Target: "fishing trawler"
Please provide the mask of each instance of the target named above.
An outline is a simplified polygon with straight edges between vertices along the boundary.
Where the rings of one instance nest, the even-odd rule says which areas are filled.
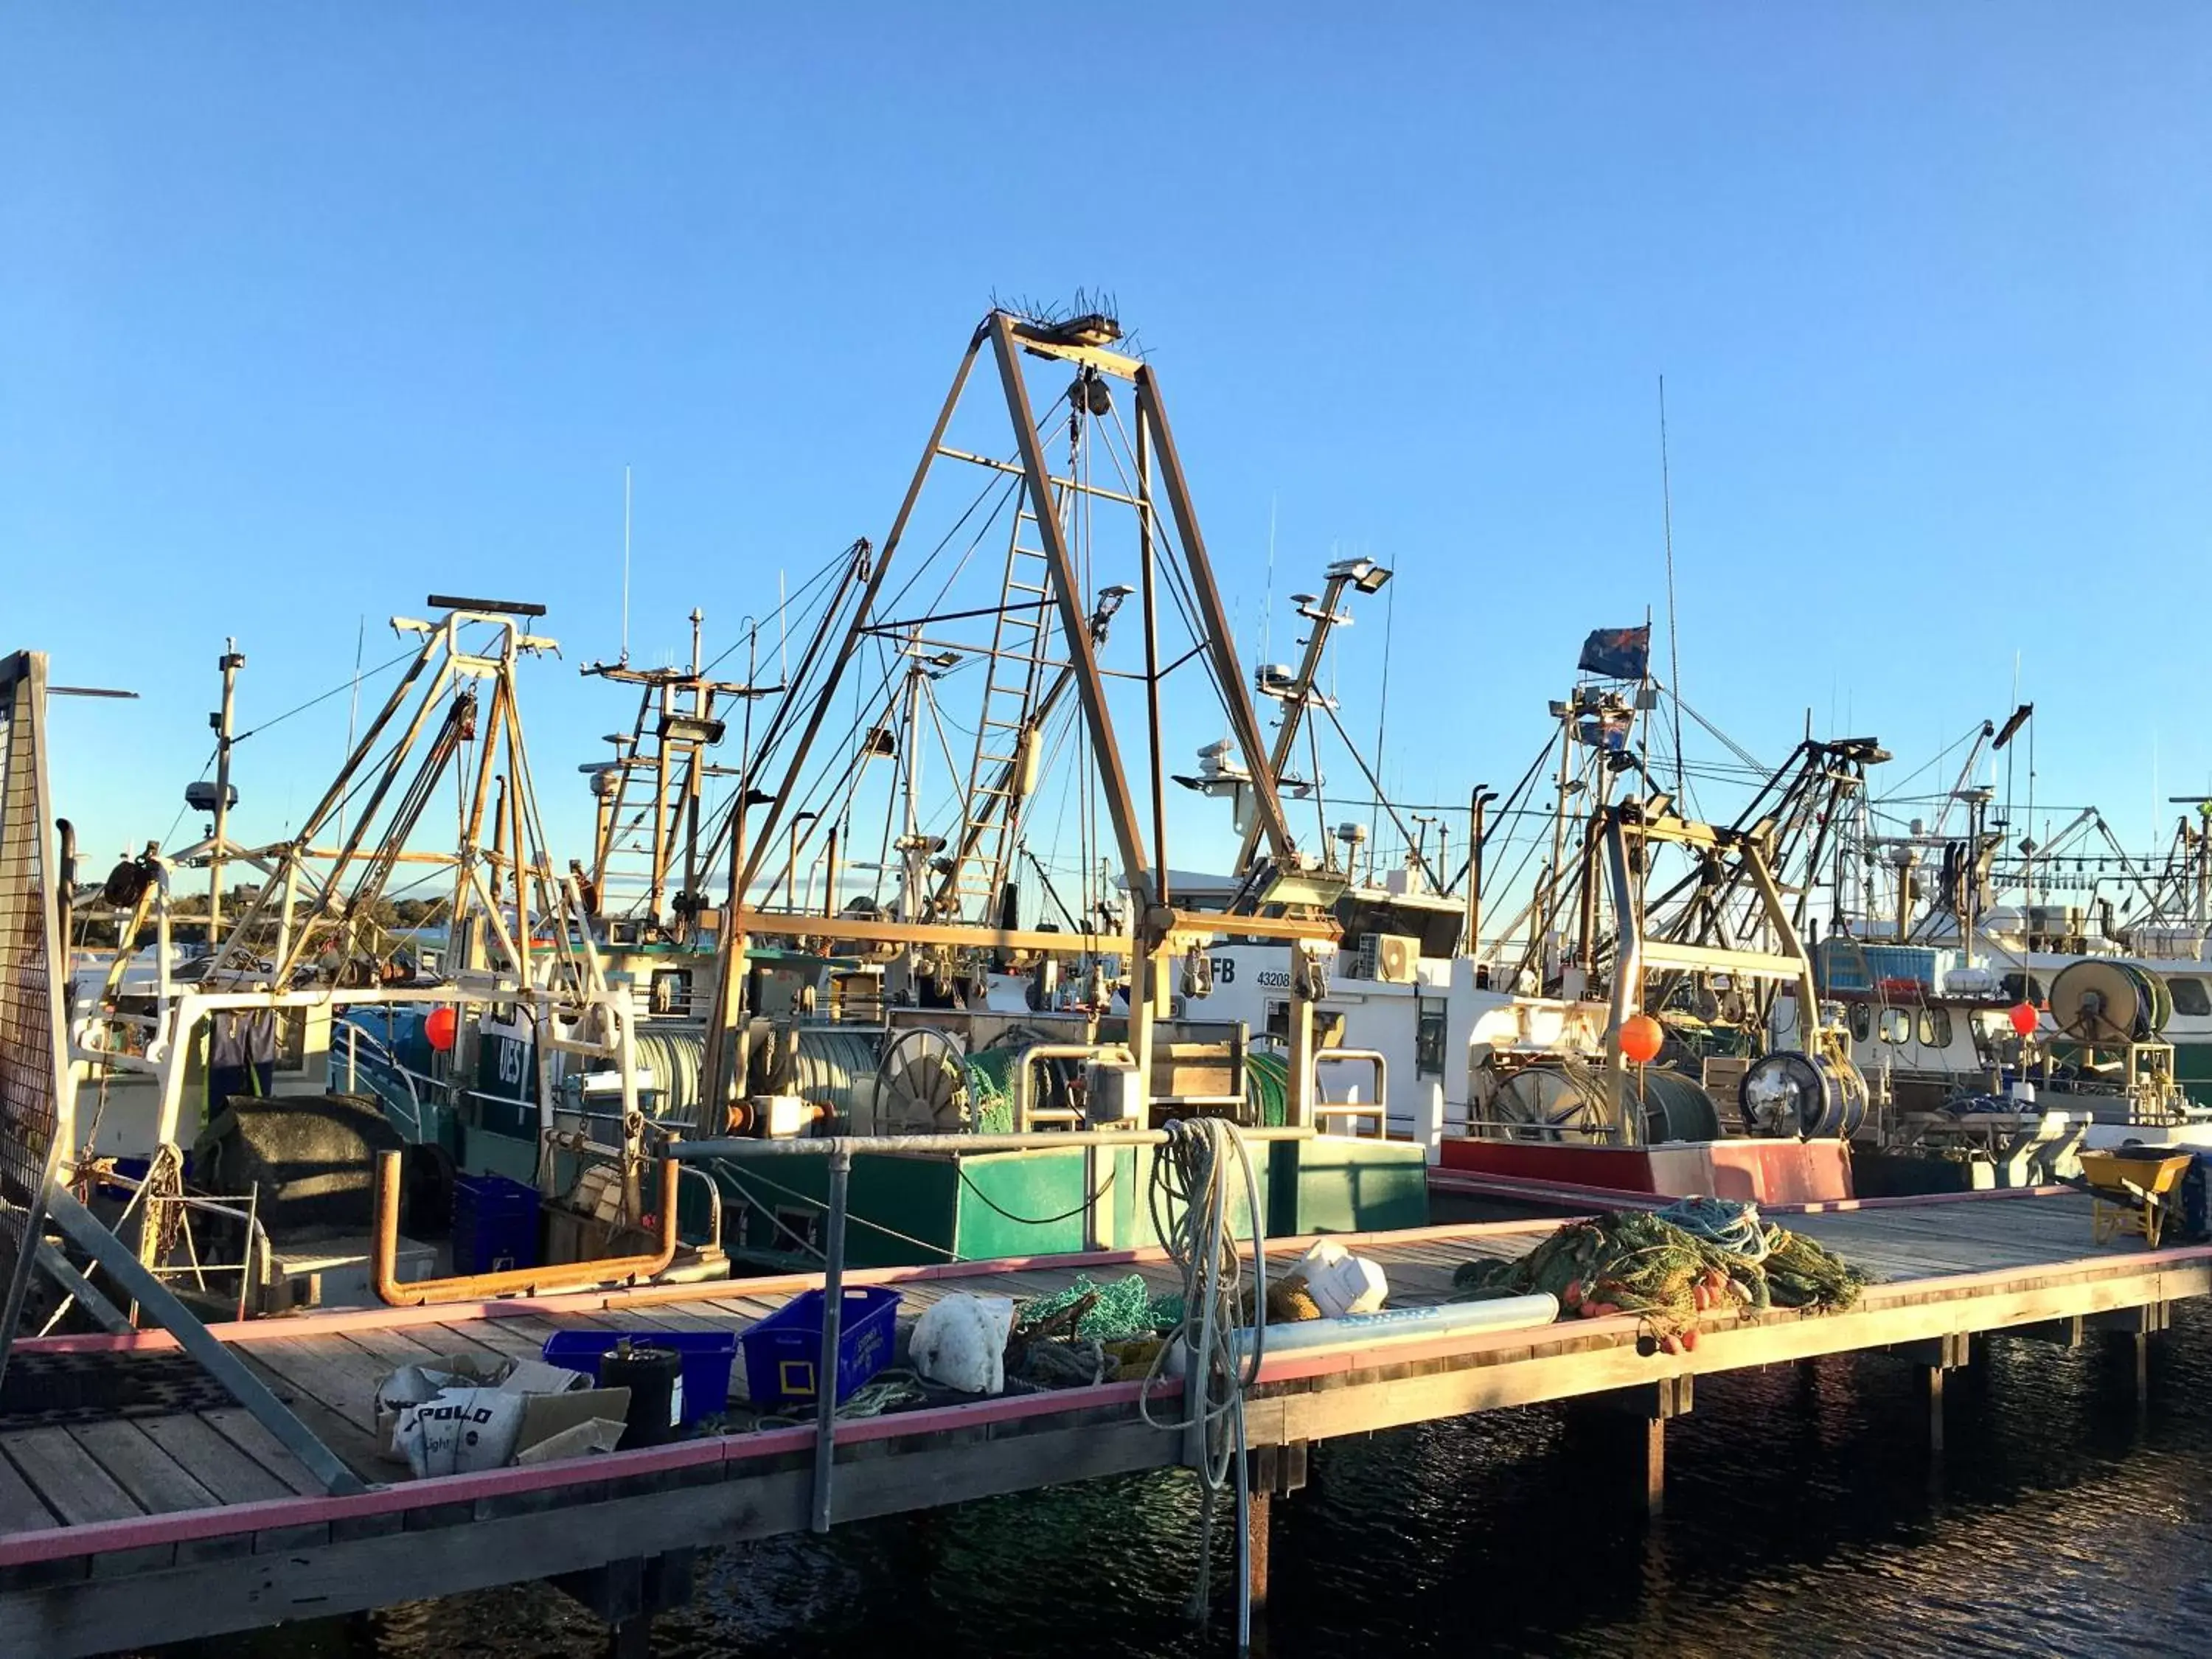
[[[1225,920],[1190,908],[1153,854],[1165,838],[1158,733],[1166,698],[1188,687],[1223,703],[1257,769],[1256,734],[1156,382],[1102,315],[1058,323],[995,313],[974,337],[897,520],[881,545],[857,540],[801,584],[775,629],[799,639],[775,685],[713,679],[696,638],[688,671],[597,663],[585,672],[639,695],[632,727],[583,770],[596,804],[593,854],[570,868],[578,926],[624,1013],[635,1102],[615,1095],[606,1072],[550,1044],[533,1010],[492,1000],[460,1024],[443,1073],[471,1080],[437,1129],[459,1168],[543,1178],[547,1137],[604,1136],[629,1121],[645,1137],[929,1136],[914,1152],[863,1154],[854,1186],[853,1259],[860,1266],[1097,1248],[1150,1239],[1149,1149],[963,1148],[966,1139],[1220,1113],[1284,1138],[1267,1148],[1267,1224],[1280,1232],[1413,1224],[1426,1213],[1419,1148],[1343,1133],[1307,1083],[1288,1052],[1256,1054],[1238,1022],[1194,1013],[1180,987]],[[813,1255],[826,1207],[817,1160],[764,1167],[703,1157],[686,1162],[712,1181],[713,1237],[741,1260],[779,1265]],[[1316,961],[1337,933],[1327,906],[1341,884],[1294,848],[1273,799],[1260,810],[1279,875],[1236,901],[1237,930],[1291,941]],[[369,1067],[387,1096],[422,1085],[428,1049],[415,1017],[383,1012]],[[993,438],[962,396],[978,362],[994,365],[1014,433]],[[1152,763],[1150,816],[1132,783],[1119,731],[1137,718]],[[1040,372],[1066,374],[1041,417],[1030,400]],[[685,1188],[686,1237],[698,1206]]]
[[[1846,830],[1838,849],[1836,929],[1820,946],[1821,994],[1839,1011],[1881,1105],[1869,1133],[1886,1152],[1940,1156],[1981,1183],[2014,1184],[2074,1175],[2077,1151],[2139,1145],[2212,1146],[2212,1001],[2204,918],[2212,895],[2203,829],[2183,818],[2162,867],[2146,875],[2093,806],[2039,846],[2029,836],[2008,844],[2005,823],[1990,819],[1994,788],[1969,782],[1984,753],[2001,749],[2033,713],[2024,705],[2002,728],[1984,721],[1941,812],[1881,834],[1864,811]],[[2110,870],[2135,891],[2142,908],[2130,924],[2098,890]],[[1796,1012],[1793,999],[1776,1007],[1776,1040],[1786,1042]],[[2053,891],[2087,894],[2091,904],[2048,902]],[[1965,834],[1949,833],[1956,806],[1967,811]],[[2094,854],[2082,849],[2090,830],[2103,839]],[[1994,904],[2008,890],[2028,902]]]
[[[1680,1193],[1747,1182],[1768,1196],[1838,1197],[1849,1192],[1842,1143],[1863,1121],[1866,1096],[1839,1029],[1811,1045],[1768,1042],[1776,985],[1810,982],[1803,947],[1812,879],[1832,849],[1828,827],[1884,753],[1871,740],[1808,741],[1757,787],[1733,823],[1712,826],[1686,818],[1653,778],[1638,744],[1638,724],[1663,693],[1649,672],[1649,627],[1599,630],[1585,643],[1578,683],[1551,709],[1557,730],[1493,817],[1496,792],[1479,787],[1469,798],[1465,857],[1452,867],[1447,825],[1429,817],[1413,829],[1359,761],[1377,805],[1406,848],[1404,865],[1349,880],[1335,907],[1345,936],[1320,1007],[1339,1063],[1330,1113],[1370,1112],[1447,1168],[1546,1176]],[[1330,631],[1342,626],[1349,567],[1338,567],[1322,598],[1294,600],[1310,629],[1298,669],[1261,670],[1255,684],[1281,705],[1273,757],[1284,793],[1306,787],[1283,769],[1310,711],[1346,737],[1315,679]],[[1231,936],[1212,951],[1189,1006],[1228,1013],[1265,1033],[1283,1018],[1291,977],[1279,945]],[[1529,817],[1530,791],[1557,755],[1549,856],[1516,915],[1493,938],[1485,936],[1486,858],[1493,824]],[[1246,781],[1209,750],[1188,785],[1242,806]],[[1647,1011],[1658,1018],[1656,1051],[1625,1062],[1615,1045],[1621,1022]],[[1321,842],[1331,868],[1358,872],[1367,826],[1349,823]],[[1254,873],[1255,843],[1248,834],[1234,875],[1214,885],[1225,903]],[[1628,842],[1631,879],[1613,882],[1601,851],[1615,833]],[[1669,848],[1684,855],[1677,880],[1653,879]],[[1613,969],[1626,935],[1637,944],[1625,981]]]
[[[994,312],[974,334],[890,535],[854,543],[818,573],[785,680],[714,680],[696,648],[689,670],[587,669],[641,699],[629,735],[585,773],[599,806],[592,860],[558,861],[545,836],[520,719],[520,665],[549,649],[533,605],[434,597],[431,618],[394,620],[420,647],[298,833],[264,848],[230,840],[229,690],[242,658],[227,652],[222,760],[201,843],[126,860],[75,912],[113,936],[68,1012],[74,1114],[58,1131],[60,1176],[105,1194],[147,1266],[167,1273],[189,1226],[198,1290],[220,1257],[242,1314],[372,1292],[441,1274],[532,1287],[727,1271],[727,1259],[811,1259],[826,1208],[816,1159],[762,1171],[711,1157],[659,1161],[672,1142],[841,1134],[925,1136],[931,1146],[862,1156],[851,1206],[854,1265],[1079,1249],[1151,1239],[1151,1146],[965,1148],[965,1140],[1222,1114],[1269,1139],[1262,1201],[1278,1233],[1408,1224],[1426,1215],[1420,1149],[1316,1123],[1310,998],[1298,997],[1285,1058],[1255,1065],[1241,1024],[1182,1012],[1175,984],[1225,919],[1178,908],[1164,866],[1163,706],[1199,686],[1229,711],[1277,875],[1238,901],[1237,931],[1290,941],[1310,963],[1334,942],[1337,879],[1294,847],[1271,782],[1157,380],[1100,314],[1057,321]],[[538,1206],[535,1260],[472,1274],[441,1226],[471,1194],[514,1189]],[[443,893],[437,951],[392,925],[388,899],[431,883]],[[1075,857],[1050,866],[1028,831],[1055,784],[1073,815]],[[962,395],[979,362],[992,364],[1012,432],[993,440]],[[858,823],[879,804],[890,856],[853,860]],[[178,879],[204,867],[210,890],[204,920],[185,922]],[[951,690],[974,692],[965,757],[945,736]],[[452,792],[455,844],[426,847],[432,801]],[[174,972],[178,933],[196,925],[214,945]],[[949,468],[982,483],[965,505],[933,484]],[[731,764],[715,761],[738,705],[746,716]],[[244,868],[259,883],[240,907],[222,881]],[[1125,756],[1150,757],[1150,815]],[[643,837],[642,884],[620,867]],[[1109,635],[1127,600],[1143,626]],[[338,1216],[371,1236],[332,1237]]]
[[[527,1286],[543,1290],[668,1271],[679,1255],[712,1272],[711,1239],[683,1249],[653,1214],[674,1209],[647,1182],[629,1002],[599,957],[575,884],[554,866],[538,808],[520,712],[521,665],[552,648],[533,604],[432,596],[432,617],[393,619],[415,647],[390,695],[294,835],[262,847],[230,837],[233,691],[243,654],[227,648],[215,787],[195,786],[187,802],[211,815],[206,837],[168,854],[154,843],[93,884],[76,884],[74,836],[64,829],[62,930],[78,948],[60,1025],[67,1081],[53,1133],[57,1179],[91,1196],[149,1273],[179,1278],[191,1297],[240,1317],[319,1302],[358,1300],[397,1278],[429,1297],[447,1266],[473,1278],[477,1240],[447,1237],[471,1194],[455,1182],[477,1137],[501,1127],[454,1064],[456,1042],[496,1019],[527,1019],[568,1063],[511,1079],[531,1101],[526,1170],[533,1224]],[[434,953],[388,921],[392,895],[428,886],[440,894],[445,949]],[[617,1105],[613,1134],[593,1137],[574,1119],[585,1079]],[[48,1285],[106,1322],[116,1311],[63,1261]],[[459,831],[449,847],[428,845],[432,804],[450,790]],[[195,868],[207,872],[204,907],[187,908],[181,884]],[[379,1190],[396,1179],[405,1183],[404,1237],[391,1224],[402,1207]],[[189,930],[211,943],[180,963],[177,935]],[[240,902],[224,878],[242,870],[254,878]]]

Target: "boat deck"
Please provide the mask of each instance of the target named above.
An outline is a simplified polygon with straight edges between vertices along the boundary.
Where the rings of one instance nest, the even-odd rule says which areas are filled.
[[[374,1388],[394,1366],[446,1353],[535,1356],[554,1332],[583,1328],[743,1330],[819,1279],[793,1277],[452,1307],[373,1310],[248,1322],[221,1332],[373,1489],[332,1498],[243,1410],[211,1394],[164,1333],[49,1339],[17,1345],[21,1364],[54,1372],[83,1364],[143,1372],[145,1397],[126,1411],[56,1410],[33,1422],[0,1418],[0,1654],[87,1655],[579,1571],[673,1550],[806,1529],[812,1504],[813,1426],[769,1428],[532,1468],[416,1480],[377,1457],[372,1436]],[[2096,1324],[2140,1334],[2163,1329],[2172,1302],[2212,1292],[2212,1245],[2157,1250],[2092,1245],[2087,1198],[2043,1190],[1820,1206],[1784,1218],[1882,1279],[1849,1314],[1710,1319],[1693,1352],[1639,1354],[1632,1316],[1395,1343],[1365,1352],[1295,1352],[1270,1358],[1246,1414],[1254,1447],[1278,1447],[1496,1407],[1597,1394],[1653,1399],[1657,1419],[1688,1406],[1690,1377],[1836,1352],[1885,1348],[1939,1370],[1963,1360],[1971,1336],[2023,1328],[2065,1339]],[[914,1410],[839,1425],[832,1497],[837,1520],[927,1510],[979,1497],[1180,1462],[1182,1437],[1150,1427],[1138,1413],[1139,1383],[1119,1382]],[[955,1290],[1030,1296],[1064,1286],[1075,1273],[1142,1273],[1158,1291],[1178,1286],[1158,1251],[849,1273],[847,1282],[896,1284],[904,1319]],[[1389,1273],[1395,1304],[1443,1299],[1460,1261],[1526,1250],[1559,1224],[1543,1220],[1424,1228],[1358,1241]],[[1279,1240],[1270,1255],[1287,1261],[1300,1244]]]

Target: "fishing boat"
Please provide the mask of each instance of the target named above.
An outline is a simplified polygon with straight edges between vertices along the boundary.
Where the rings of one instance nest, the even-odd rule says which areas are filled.
[[[480,1268],[481,1239],[453,1230],[480,1194],[461,1179],[487,1134],[520,1130],[532,1242],[507,1260],[540,1289],[671,1270],[679,1255],[696,1271],[716,1269],[711,1237],[680,1249],[653,1213],[672,1209],[650,1181],[628,990],[608,978],[574,883],[553,861],[538,808],[520,714],[522,665],[551,649],[537,605],[433,595],[431,617],[393,619],[412,646],[395,686],[294,834],[261,847],[232,839],[233,692],[244,655],[227,647],[215,786],[195,785],[186,803],[210,814],[206,836],[170,853],[153,842],[94,883],[76,881],[74,835],[62,836],[63,927],[76,950],[60,1027],[68,1078],[53,1135],[57,1179],[91,1198],[150,1273],[178,1279],[190,1297],[236,1316],[368,1297],[395,1276],[416,1284]],[[489,1023],[520,1019],[565,1061],[507,1081],[529,1104],[527,1127],[497,1121],[507,1103],[470,1088],[453,1051]],[[391,921],[394,896],[428,888],[440,896],[442,950]],[[88,1309],[98,1300],[92,1285],[55,1275],[45,1288]],[[406,1236],[397,1236],[379,1188],[403,1182]],[[433,805],[449,793],[458,832],[437,846]],[[591,1133],[586,1099],[610,1101],[611,1133]],[[187,905],[182,886],[196,869],[206,872],[205,902]],[[179,933],[204,942],[187,957]]]
[[[620,659],[584,672],[637,696],[635,717],[582,772],[596,805],[593,849],[568,872],[578,927],[623,1014],[635,1105],[599,1063],[550,1043],[536,1010],[491,1000],[461,1021],[443,1065],[428,1057],[415,1015],[385,1012],[369,1060],[386,1095],[442,1076],[471,1080],[438,1133],[459,1169],[544,1179],[548,1136],[616,1145],[615,1125],[632,1121],[645,1140],[900,1134],[927,1144],[860,1158],[848,1236],[857,1266],[1084,1250],[1152,1239],[1149,1147],[975,1147],[975,1139],[1225,1115],[1270,1135],[1263,1203],[1278,1233],[1415,1224],[1426,1215],[1421,1151],[1333,1118],[1310,1084],[1321,1044],[1258,1052],[1240,1022],[1193,1012],[1186,982],[1224,927],[1291,942],[1316,964],[1338,933],[1328,906],[1342,884],[1293,845],[1271,789],[1259,815],[1279,874],[1232,902],[1233,920],[1187,902],[1165,866],[1160,709],[1169,696],[1204,696],[1225,708],[1246,769],[1261,770],[1256,729],[1155,379],[1102,314],[1056,321],[995,313],[975,333],[890,533],[852,543],[805,579],[775,616],[775,684],[763,686],[756,623],[743,679],[715,680],[696,631],[690,667],[641,670]],[[814,1258],[828,1206],[821,1163],[686,1158],[712,1182],[713,1239],[740,1261],[778,1266]],[[979,362],[994,369],[1004,414],[981,421],[963,394]],[[685,1188],[685,1237],[702,1218]]]
[[[1833,931],[1819,946],[1820,994],[1840,1013],[1878,1103],[1866,1135],[1884,1153],[1934,1154],[1973,1184],[2021,1184],[2078,1176],[2077,1152],[2142,1145],[2212,1148],[2212,1107],[2203,1099],[2212,1066],[2212,964],[2205,951],[2208,875],[2202,826],[2183,818],[2163,863],[2131,859],[2095,808],[2084,809],[2042,845],[1990,816],[1996,787],[1971,781],[1984,756],[2001,750],[2033,714],[2025,704],[2003,726],[1984,721],[1936,815],[1879,830],[1867,802],[1838,842]],[[2139,913],[2127,923],[2101,887],[2108,878],[2133,891]],[[1796,1015],[1794,998],[1776,1006],[1776,1040],[1786,1042]],[[1964,834],[1950,829],[1963,807]]]

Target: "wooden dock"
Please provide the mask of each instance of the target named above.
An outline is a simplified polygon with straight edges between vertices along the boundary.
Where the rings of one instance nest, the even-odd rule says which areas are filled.
[[[795,1277],[455,1307],[362,1310],[225,1327],[221,1333],[373,1486],[358,1496],[328,1498],[244,1411],[203,1397],[131,1414],[0,1424],[0,1655],[76,1656],[210,1635],[535,1579],[581,1574],[613,1620],[651,1607],[655,1560],[810,1526],[814,1428],[772,1428],[538,1467],[414,1481],[374,1455],[370,1407],[376,1382],[396,1365],[450,1352],[535,1355],[550,1334],[572,1328],[744,1328],[817,1279]],[[1268,1359],[1246,1414],[1250,1441],[1273,1490],[1290,1490],[1312,1441],[1500,1407],[1602,1394],[1644,1419],[1649,1496],[1659,1497],[1665,1419],[1692,1407],[1693,1378],[1832,1353],[1880,1350],[1924,1369],[1939,1446],[1942,1377],[1984,1334],[2008,1331],[2074,1340],[2098,1328],[2134,1337],[2139,1358],[2178,1300],[2212,1292],[2212,1246],[2093,1248],[2087,1197],[2046,1191],[1869,1202],[1791,1213],[1785,1222],[1882,1277],[1849,1314],[1711,1319],[1693,1352],[1641,1354],[1630,1316]],[[1137,1382],[1120,1382],[895,1413],[838,1425],[832,1497],[836,1520],[857,1520],[1180,1462],[1182,1439],[1141,1420]],[[1030,1296],[1064,1285],[1075,1271],[1139,1271],[1164,1291],[1176,1282],[1156,1251],[848,1273],[848,1282],[897,1284],[904,1317],[952,1290]],[[1442,1298],[1459,1261],[1527,1250],[1558,1224],[1535,1221],[1425,1228],[1358,1241],[1387,1270],[1399,1303]],[[17,1353],[98,1355],[105,1365],[177,1370],[172,1340],[154,1333],[28,1340]],[[1300,1246],[1279,1240],[1270,1255],[1287,1261]]]

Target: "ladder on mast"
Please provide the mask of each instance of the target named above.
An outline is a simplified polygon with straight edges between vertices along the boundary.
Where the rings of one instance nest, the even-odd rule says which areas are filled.
[[[981,901],[977,920],[986,920],[1006,879],[1007,854],[1021,802],[1034,781],[1040,695],[1054,623],[1050,561],[1043,549],[1024,542],[1038,523],[1026,503],[1018,507],[1010,534],[1000,606],[994,623],[968,785],[963,796],[962,835],[950,854],[954,866],[938,890],[947,917],[967,917],[971,899]]]

